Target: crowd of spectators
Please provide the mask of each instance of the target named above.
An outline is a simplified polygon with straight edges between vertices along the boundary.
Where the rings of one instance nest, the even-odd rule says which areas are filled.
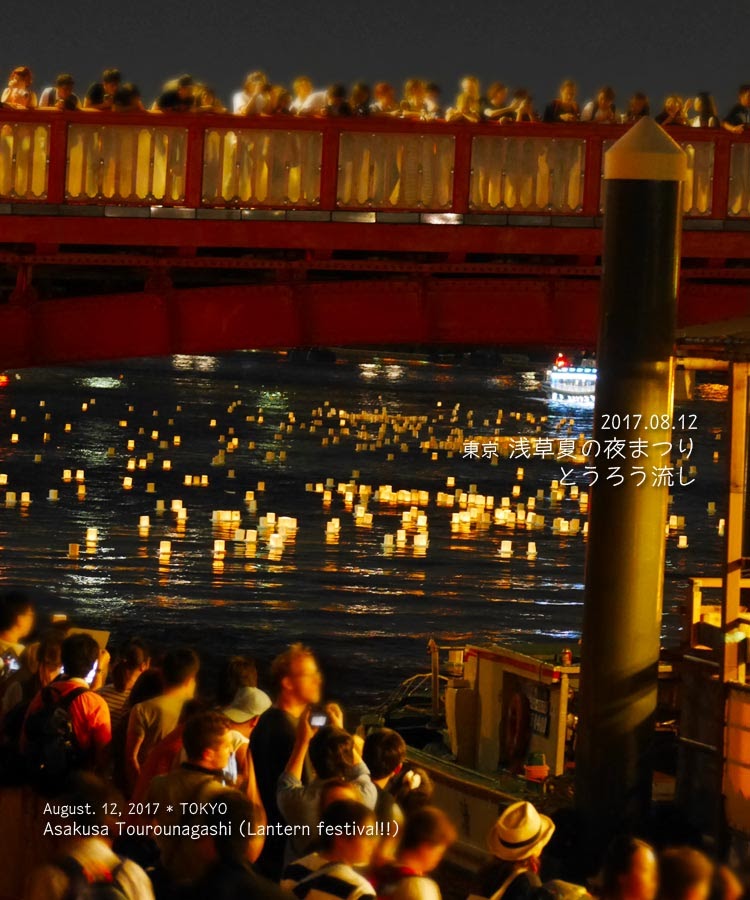
[[[59,622],[45,630],[36,627],[34,606],[22,592],[0,595],[0,896],[22,900],[153,900],[360,900],[440,900],[444,856],[457,839],[457,824],[434,802],[433,785],[426,770],[409,764],[404,739],[390,728],[351,731],[338,704],[324,702],[324,679],[313,651],[299,643],[284,650],[271,665],[274,700],[259,687],[255,661],[238,655],[227,658],[210,693],[200,684],[201,662],[194,650],[177,647],[162,653],[133,638],[111,658],[91,633]],[[545,861],[557,824],[526,801],[517,801],[501,812],[486,838],[491,860],[476,877],[451,875],[451,896],[516,900],[650,900],[742,900],[746,890],[729,868],[714,865],[699,849],[683,846],[657,853],[649,843],[630,837],[618,838],[608,849],[600,875],[584,887],[557,877],[550,880]]]
[[[230,113],[242,116],[387,116],[425,121],[514,123],[519,122],[627,124],[653,114],[647,94],[636,91],[619,110],[612,86],[602,86],[593,98],[580,105],[575,81],[564,80],[556,97],[538,113],[532,95],[524,88],[511,89],[501,82],[492,82],[483,93],[478,79],[472,75],[462,78],[453,104],[446,107],[438,84],[413,77],[405,82],[400,101],[393,85],[382,81],[372,86],[358,81],[349,89],[340,82],[319,90],[307,76],[296,77],[290,91],[284,85],[272,83],[262,70],[247,74],[242,89],[233,94],[229,107],[224,106],[214,89],[186,74],[167,82],[148,110],[157,113]],[[75,80],[70,73],[59,74],[53,85],[44,88],[38,98],[33,88],[33,74],[26,65],[12,70],[7,85],[0,96],[0,106],[14,109],[103,110],[121,113],[147,111],[137,85],[125,81],[119,69],[109,68],[88,89],[82,99],[75,93]],[[750,126],[750,83],[739,86],[737,101],[722,119],[719,115],[712,94],[700,91],[695,97],[668,96],[655,118],[660,124],[725,129],[736,133]]]

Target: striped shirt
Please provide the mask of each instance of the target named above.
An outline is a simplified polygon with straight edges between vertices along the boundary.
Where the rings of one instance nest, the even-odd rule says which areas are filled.
[[[360,898],[375,898],[376,894],[370,882],[348,865],[341,863],[328,861],[318,853],[312,853],[287,866],[280,886],[301,900],[360,900]]]
[[[97,692],[106,702],[110,710],[111,721],[113,729],[119,722],[126,711],[126,705],[130,695],[130,690],[119,691],[110,683],[101,688]]]

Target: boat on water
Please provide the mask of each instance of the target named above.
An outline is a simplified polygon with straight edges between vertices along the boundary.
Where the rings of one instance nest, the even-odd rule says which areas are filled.
[[[380,708],[362,718],[363,730],[385,726],[397,730],[406,739],[408,763],[426,771],[435,787],[435,802],[458,824],[459,837],[451,854],[453,862],[474,872],[490,859],[485,838],[498,815],[506,806],[520,799],[529,800],[549,816],[572,806],[580,665],[570,648],[560,644],[504,645],[475,645],[440,647],[430,642],[431,670],[409,677]],[[668,798],[673,794],[677,752],[675,687],[676,669],[668,658],[660,664],[660,704],[657,740],[660,773],[655,783],[655,796]],[[448,653],[447,663],[441,663],[440,652]]]
[[[575,362],[560,352],[556,357],[551,367],[546,370],[544,382],[545,391],[554,399],[571,399],[578,398],[588,400],[593,400],[595,394],[597,373],[596,360],[590,357],[583,357]]]

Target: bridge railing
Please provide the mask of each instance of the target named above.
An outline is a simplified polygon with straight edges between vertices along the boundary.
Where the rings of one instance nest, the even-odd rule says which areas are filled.
[[[603,210],[601,183],[604,154],[626,126],[516,124],[503,126],[436,123],[376,118],[360,119],[239,118],[235,116],[34,112],[1,111],[0,116],[0,204],[19,204],[19,213],[29,204],[186,207],[194,209],[275,209],[476,214],[539,215],[597,217]],[[688,153],[688,177],[684,192],[684,213],[696,219],[750,218],[750,136],[683,127],[670,132]]]

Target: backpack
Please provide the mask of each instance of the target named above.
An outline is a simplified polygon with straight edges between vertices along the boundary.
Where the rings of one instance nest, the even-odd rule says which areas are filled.
[[[88,687],[75,688],[62,697],[57,696],[52,687],[48,686],[41,691],[42,706],[27,716],[25,727],[25,744],[23,751],[27,782],[41,794],[52,794],[59,791],[72,773],[82,767],[84,756],[74,735],[70,713],[70,706]]]
[[[90,881],[82,865],[73,857],[69,856],[56,864],[68,877],[70,883],[63,900],[131,900],[129,895],[118,881],[118,877],[124,865],[124,860],[120,860],[113,870],[101,880]]]

